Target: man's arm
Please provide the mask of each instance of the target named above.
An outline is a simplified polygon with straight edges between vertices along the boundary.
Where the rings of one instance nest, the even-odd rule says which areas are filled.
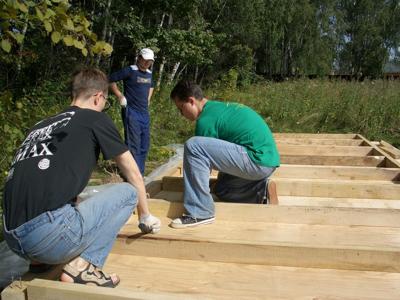
[[[148,101],[149,106],[150,104],[150,102],[154,89],[152,86],[149,90]]]
[[[148,233],[150,232],[155,233],[160,229],[161,224],[159,220],[150,214],[148,206],[146,192],[144,182],[140,171],[137,165],[130,152],[131,151],[127,151],[115,157],[116,163],[127,179],[127,181],[135,187],[137,191],[138,201],[137,208],[139,220],[139,226],[142,231]],[[145,224],[144,230],[140,225]]]
[[[120,90],[115,82],[111,82],[109,86],[111,90],[116,96],[119,99],[120,105],[125,107],[126,105],[126,100],[124,96]]]

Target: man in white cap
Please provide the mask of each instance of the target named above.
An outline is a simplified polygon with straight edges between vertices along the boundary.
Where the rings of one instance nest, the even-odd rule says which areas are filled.
[[[140,51],[135,65],[131,65],[111,74],[109,77],[111,91],[116,95],[120,102],[122,108],[121,112],[124,128],[125,142],[136,161],[142,174],[144,174],[146,157],[149,149],[150,141],[150,118],[148,108],[153,91],[154,84],[152,78],[152,73],[150,69],[154,61],[154,52],[148,48],[143,48]],[[118,88],[115,82],[123,80],[123,94]]]

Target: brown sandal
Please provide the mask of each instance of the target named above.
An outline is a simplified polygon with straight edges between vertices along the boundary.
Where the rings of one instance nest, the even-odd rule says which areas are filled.
[[[61,272],[72,278],[74,283],[94,285],[98,286],[115,288],[120,282],[120,280],[114,283],[111,277],[103,272],[103,271],[97,268],[92,264],[89,263],[87,267],[83,270],[79,271],[67,264]]]

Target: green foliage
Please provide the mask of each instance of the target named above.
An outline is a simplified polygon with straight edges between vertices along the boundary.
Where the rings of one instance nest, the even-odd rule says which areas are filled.
[[[39,30],[45,36],[50,36],[52,43],[56,44],[62,41],[68,47],[72,46],[80,50],[83,56],[87,56],[88,53],[95,54],[101,53],[107,55],[111,54],[112,50],[111,45],[102,41],[97,41],[97,35],[93,33],[90,29],[91,24],[82,13],[73,13],[69,11],[70,5],[67,0],[25,1],[0,1],[1,20],[0,23],[2,30],[1,37],[1,48],[5,53],[10,53],[12,49],[16,52],[19,44],[21,45],[26,37],[26,32],[33,30]]]
[[[46,81],[39,87],[24,94],[15,100],[10,92],[6,91],[0,94],[0,126],[2,134],[1,139],[1,147],[3,150],[3,154],[0,160],[0,179],[3,183],[7,173],[14,154],[17,148],[23,140],[27,132],[35,123],[44,118],[58,112],[64,107],[69,104],[66,100],[66,96],[65,92],[66,88],[65,81],[57,82]]]

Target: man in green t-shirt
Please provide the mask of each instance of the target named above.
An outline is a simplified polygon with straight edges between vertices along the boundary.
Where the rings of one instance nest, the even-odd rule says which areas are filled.
[[[171,98],[184,117],[192,121],[196,121],[195,136],[191,138],[185,143],[183,164],[184,194],[184,204],[187,214],[172,221],[171,226],[175,228],[182,228],[211,223],[215,218],[214,205],[209,186],[209,176],[212,169],[219,170],[217,182],[214,188],[214,193],[223,200],[233,202],[262,203],[279,204],[274,183],[268,179],[280,164],[280,160],[275,141],[269,128],[260,115],[250,108],[241,104],[208,100],[203,95],[201,88],[197,85],[189,81],[180,81],[171,92]]]

